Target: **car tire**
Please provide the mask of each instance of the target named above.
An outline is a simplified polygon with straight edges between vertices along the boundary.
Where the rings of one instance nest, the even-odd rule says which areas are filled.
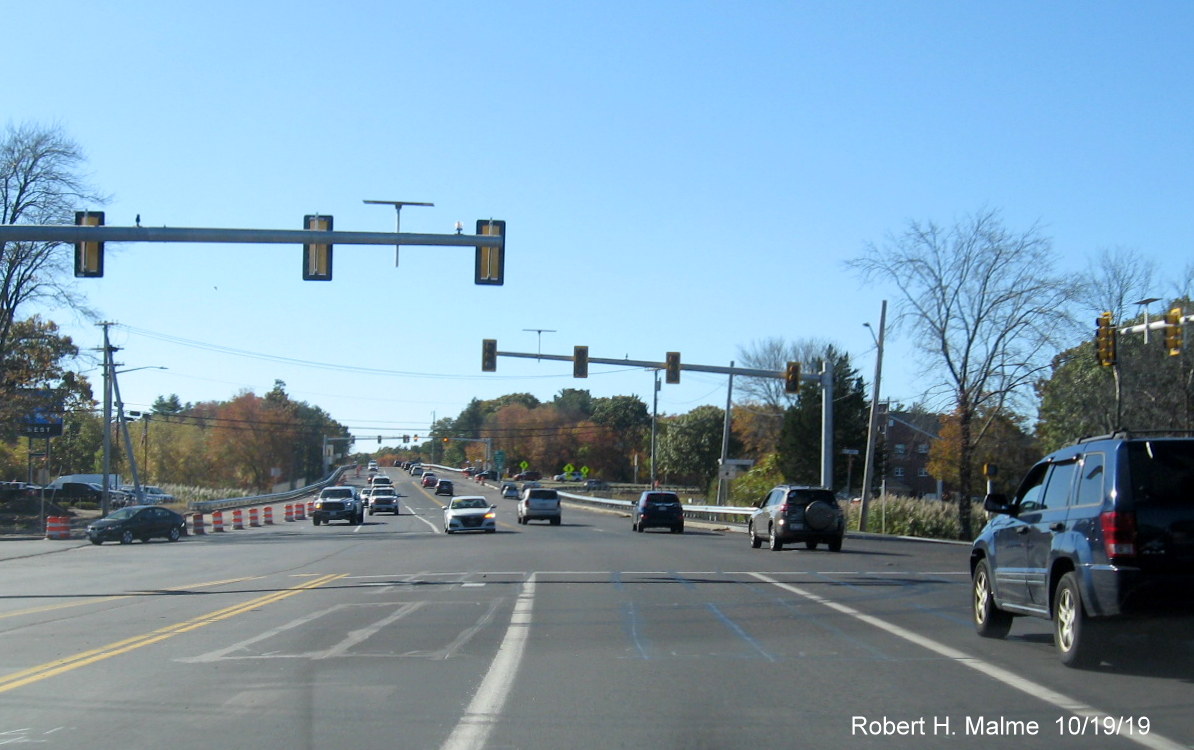
[[[761,539],[757,537],[754,531],[753,523],[749,523],[747,531],[750,542],[751,549],[757,549],[761,547],[762,543]]]
[[[1053,619],[1054,641],[1062,663],[1068,667],[1085,668],[1096,666],[1100,660],[1102,641],[1102,623],[1091,622],[1084,610],[1077,575],[1073,572],[1068,572],[1061,577],[1055,590]]]
[[[972,615],[977,634],[987,638],[1004,638],[1009,633],[1013,618],[1011,614],[999,609],[996,605],[992,588],[990,566],[985,558],[977,563],[972,579]]]
[[[673,527],[672,530],[673,533],[682,534],[684,533],[684,525],[680,523],[680,525]]]
[[[317,517],[313,517],[312,521],[314,526],[319,526],[320,524],[320,519]]]
[[[806,540],[804,544],[805,544],[806,549],[811,550],[816,550],[818,546],[818,540]]]
[[[555,517],[551,519],[551,525],[560,526],[563,520],[559,517]]]
[[[843,540],[842,537],[837,537],[837,538],[830,540],[827,544],[829,550],[835,552],[841,552]]]
[[[169,542],[176,542],[180,540],[181,534],[179,527],[173,527],[169,530],[167,538]]]
[[[91,537],[90,542],[94,545],[101,545],[103,544],[103,540],[98,538]]]
[[[783,548],[783,542],[780,535],[776,532],[774,524],[769,527],[769,549],[772,551],[781,551]]]

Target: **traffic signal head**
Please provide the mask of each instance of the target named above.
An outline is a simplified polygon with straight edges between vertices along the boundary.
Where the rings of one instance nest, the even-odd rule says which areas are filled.
[[[665,378],[665,382],[669,384],[678,384],[680,380],[681,365],[679,352],[667,352],[666,357]]]
[[[784,389],[786,393],[798,394],[800,389],[801,373],[801,365],[797,362],[788,362],[786,367]]]
[[[1165,346],[1168,350],[1170,356],[1180,356],[1183,342],[1182,322],[1183,312],[1181,308],[1175,307],[1168,311],[1165,315]]]
[[[450,438],[446,437],[442,437],[442,443],[446,445],[450,442]]]
[[[483,339],[482,364],[482,372],[492,372],[496,371],[496,362],[497,352],[495,339]]]
[[[588,346],[574,346],[573,371],[573,377],[578,378],[587,378],[588,372]]]
[[[1096,338],[1095,343],[1097,360],[1101,366],[1113,366],[1116,362],[1116,329],[1112,321],[1112,313],[1104,312],[1097,318]]]
[[[103,277],[103,264],[104,242],[75,242],[75,259],[74,276],[79,277]],[[75,226],[104,226],[104,212],[75,211]]]
[[[303,280],[321,280],[330,281],[332,277],[332,244],[307,243],[303,244]],[[304,215],[303,228],[307,230],[332,231],[333,227],[333,217],[321,215]]]
[[[476,246],[475,263],[475,284],[482,285],[502,285],[504,281],[504,269],[506,222],[497,220],[478,220],[476,224],[476,234],[491,236],[500,235],[503,239],[503,246],[492,246],[480,245]]]

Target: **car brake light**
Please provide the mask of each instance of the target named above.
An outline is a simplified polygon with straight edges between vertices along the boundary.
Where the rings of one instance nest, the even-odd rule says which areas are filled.
[[[1134,557],[1136,553],[1136,519],[1134,513],[1128,512],[1107,511],[1100,514],[1100,520],[1105,550],[1109,559],[1114,560]]]

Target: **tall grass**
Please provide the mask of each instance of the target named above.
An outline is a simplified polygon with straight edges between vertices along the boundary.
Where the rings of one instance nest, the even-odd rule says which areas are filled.
[[[895,535],[952,540],[973,541],[963,537],[956,503],[888,495],[886,499],[878,498],[871,501],[868,511],[868,532]],[[971,510],[972,527],[976,535],[982,528],[987,519],[981,503],[972,503]],[[862,505],[850,502],[847,512],[847,530],[858,530]]]

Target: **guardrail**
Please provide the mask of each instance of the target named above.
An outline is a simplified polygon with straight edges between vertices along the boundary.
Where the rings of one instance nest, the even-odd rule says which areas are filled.
[[[314,484],[280,493],[205,501],[193,501],[188,504],[188,510],[201,513],[267,504],[280,501],[293,500],[321,489],[338,481],[347,469],[339,466],[328,478]]]

